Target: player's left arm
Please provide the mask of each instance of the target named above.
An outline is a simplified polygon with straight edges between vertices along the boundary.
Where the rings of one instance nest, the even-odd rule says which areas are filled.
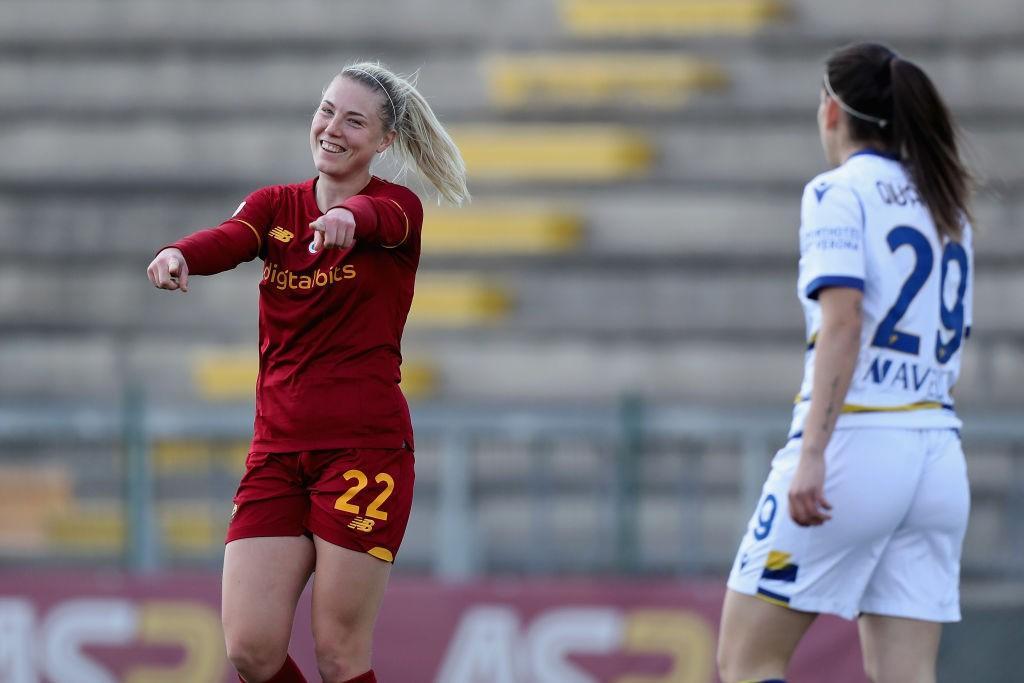
[[[831,506],[824,495],[825,464],[824,455],[849,390],[860,349],[863,291],[847,287],[830,287],[821,290],[818,296],[822,314],[822,321],[816,340],[811,400],[803,431],[800,459],[789,492],[790,515],[800,526],[819,525],[830,519]]]
[[[348,248],[357,241],[394,250],[418,242],[422,225],[423,211],[418,197],[410,191],[397,186],[393,190],[378,196],[356,195],[346,200],[338,207],[333,208],[310,225],[316,231],[314,245],[316,252],[322,247]]]

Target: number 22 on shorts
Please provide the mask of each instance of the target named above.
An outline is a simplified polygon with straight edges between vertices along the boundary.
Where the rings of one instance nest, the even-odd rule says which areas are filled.
[[[353,482],[352,486],[336,500],[334,507],[338,510],[358,515],[363,514],[360,507],[350,502],[359,492],[366,488],[369,482],[367,475],[357,469],[350,469],[342,475],[346,481]],[[365,516],[371,518],[383,521],[387,521],[388,513],[379,509],[394,491],[394,480],[389,474],[381,472],[375,476],[374,481],[379,484],[383,484],[384,488],[379,494],[366,508]]]

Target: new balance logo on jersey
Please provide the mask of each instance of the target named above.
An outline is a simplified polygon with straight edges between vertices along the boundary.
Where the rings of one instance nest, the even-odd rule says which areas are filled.
[[[277,226],[269,232],[270,236],[284,243],[290,242],[294,237],[293,233],[279,226]]]
[[[375,523],[375,520],[362,517],[355,517],[347,526],[348,528],[362,532],[368,532],[372,530]]]

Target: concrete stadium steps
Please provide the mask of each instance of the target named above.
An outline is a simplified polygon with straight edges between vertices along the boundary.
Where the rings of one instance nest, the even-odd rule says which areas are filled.
[[[518,183],[573,186],[618,182],[638,180],[706,187],[713,183],[719,188],[799,186],[826,168],[816,133],[808,122],[765,122],[753,127],[739,127],[727,121],[703,121],[684,126],[594,126],[587,124],[535,124],[512,126],[453,127],[453,134],[465,155],[470,171],[471,187],[513,186]],[[136,124],[84,123],[74,134],[74,145],[65,145],[63,123],[25,122],[0,129],[0,145],[9,152],[0,159],[0,186],[23,187],[29,184],[125,184],[130,187],[223,186],[227,178],[233,185],[258,186],[306,177],[311,171],[305,123],[287,124],[251,121],[230,125],[224,122],[187,124],[180,121],[154,121]],[[1024,123],[1020,121],[973,130],[969,140],[977,167],[983,169],[986,177],[1014,187],[1024,182],[1024,168],[1017,161],[1024,156]]]
[[[600,0],[528,0],[485,4],[468,0],[450,0],[429,6],[415,0],[392,0],[361,6],[357,13],[329,0],[297,0],[289,4],[288,23],[280,22],[280,4],[269,0],[224,0],[213,5],[202,0],[185,0],[171,4],[157,0],[10,0],[4,4],[0,32],[0,44],[20,50],[82,46],[111,49],[127,45],[145,45],[166,49],[201,41],[266,48],[276,44],[306,45],[311,50],[341,43],[363,51],[381,44],[440,45],[455,50],[470,45],[541,44],[571,33],[572,26],[563,20],[559,5],[580,8],[581,22],[590,17],[593,27],[630,28],[629,9],[639,6],[632,23],[671,27],[676,31],[712,27],[707,20],[686,22],[686,12],[696,19],[717,14],[735,17],[717,22],[721,28],[709,31],[719,36],[760,27],[764,33],[806,40],[814,36],[835,40],[853,35],[906,36],[952,39],[998,35],[1019,35],[1022,21],[1017,0],[980,0],[970,3],[935,3],[931,0],[905,0],[895,13],[887,0],[864,0],[855,4],[823,3],[812,0]],[[771,21],[779,6],[787,9],[787,21]],[[709,8],[697,15],[691,8]],[[667,14],[657,15],[659,5]]]
[[[825,55],[840,43],[803,44],[789,36],[759,40],[652,49],[571,48],[539,51],[482,49],[459,58],[433,52],[381,54],[400,73],[419,71],[419,87],[445,123],[488,119],[492,116],[534,118],[545,112],[598,115],[609,112],[630,118],[658,116],[658,111],[694,116],[744,117],[751,123],[786,115],[799,118],[813,131],[813,118]],[[225,46],[208,51],[156,53],[144,48],[126,55],[102,53],[69,59],[59,52],[14,54],[0,62],[0,119],[76,121],[100,118],[122,121],[179,116],[194,120],[228,119],[236,121],[270,118],[305,127],[326,82],[352,57],[335,47],[314,53],[273,46],[256,54],[240,53]],[[1018,41],[975,45],[947,44],[898,38],[892,44],[927,69],[958,116],[1004,112],[1024,107],[1024,83],[1016,76],[1024,66],[1024,44]],[[556,85],[578,95],[573,101],[555,92],[555,99],[530,97],[528,110],[503,108],[502,101],[547,92]]]
[[[555,31],[554,10],[547,0],[518,0],[512,3],[483,4],[469,0],[445,0],[442,9],[413,0],[390,0],[357,6],[325,0],[299,0],[289,3],[286,22],[281,21],[281,5],[271,0],[222,0],[213,4],[199,0],[183,0],[171,4],[158,0],[12,0],[4,4],[4,21],[0,22],[0,42],[25,49],[42,44],[54,49],[64,45],[114,48],[124,44],[172,48],[194,41],[214,41],[229,45],[247,44],[269,48],[276,43],[288,43],[316,49],[326,44],[348,44],[363,50],[382,40],[422,45],[437,44],[459,47],[469,42],[500,40],[516,35],[537,35],[546,26],[549,34]],[[538,22],[538,16],[550,15],[551,21]]]
[[[27,257],[56,262],[71,254],[92,254],[105,261],[132,260],[143,267],[162,246],[194,231],[226,219],[249,190],[213,197],[182,192],[169,196],[142,192],[124,196],[87,193],[75,196],[43,196],[32,198],[0,192],[0,259]],[[559,254],[580,249],[584,236],[580,208],[567,202],[556,203],[527,198],[477,200],[463,208],[440,207],[424,197],[423,253],[425,257]]]
[[[571,109],[601,106],[623,106],[624,101],[634,107],[679,108],[699,91],[723,89],[729,79],[721,67],[711,62],[671,53],[639,53],[622,51],[597,53],[535,53],[500,55],[487,59],[484,66],[491,100],[498,107],[510,109],[555,106]]]
[[[422,274],[448,261],[490,269],[495,257],[542,256],[554,265],[592,257],[714,259],[723,264],[743,259],[754,268],[758,263],[787,264],[795,278],[800,184],[785,192],[771,192],[716,188],[700,191],[669,187],[614,191],[592,190],[481,194],[464,208],[438,207],[425,197]],[[92,259],[104,265],[118,264],[142,271],[159,248],[186,234],[225,219],[252,187],[193,195],[187,192],[82,193],[29,195],[0,191],[0,266],[29,260],[59,271],[62,263]],[[1024,196],[985,191],[976,200],[976,217],[979,228],[975,246],[983,271],[991,262],[1024,257],[1024,243],[1016,226],[1024,224]]]
[[[633,262],[628,269],[610,259],[590,259],[573,267],[492,266],[485,277],[468,270],[424,273],[419,277],[409,329],[485,328],[500,322],[508,329],[545,334],[568,333],[614,333],[737,334],[782,333],[802,334],[802,318],[795,296],[795,276],[793,268],[710,268],[685,264]],[[210,278],[192,278],[189,294],[156,290],[149,284],[140,268],[111,267],[95,272],[82,265],[43,269],[30,265],[9,264],[0,273],[0,324],[26,329],[143,331],[147,333],[182,334],[251,329],[256,319],[258,267],[247,265],[239,271]],[[1024,299],[1024,276],[1011,268],[991,268],[978,274],[976,282],[975,325],[979,331],[1020,334],[1024,329],[1024,309],[1014,303]]]
[[[557,0],[561,18],[566,31],[572,35],[589,38],[627,38],[680,37],[697,35],[750,34],[788,16],[787,4],[777,0]]]
[[[625,338],[600,342],[583,336],[545,340],[531,339],[464,339],[442,341],[407,339],[405,346],[432,359],[439,369],[445,399],[491,402],[550,401],[610,401],[631,393],[654,400],[686,400],[722,406],[734,405],[740,396],[745,404],[789,406],[798,388],[803,369],[803,346],[795,334],[792,342],[757,337],[755,333],[743,338],[673,339],[642,342]],[[1019,387],[1024,380],[1024,345],[1017,339],[990,338],[977,333],[966,346],[962,379],[957,386],[956,397],[966,408],[1018,406],[1024,404]]]
[[[104,268],[102,272],[83,272],[82,267],[41,268],[37,266],[9,266],[0,271],[0,324],[40,325],[55,331],[71,328],[100,330],[107,327],[125,332],[136,330],[193,331],[203,328],[226,331],[251,328],[256,323],[260,266],[244,263],[238,270],[212,277],[190,279],[189,294],[156,290],[146,279],[145,266]],[[416,293],[407,326],[447,328],[479,325],[486,326],[501,322],[516,305],[513,290],[493,278],[467,273],[442,273],[421,273],[417,278]]]
[[[744,404],[786,406],[794,399],[803,369],[803,346],[799,334],[760,336],[755,331],[742,336],[664,336],[646,339],[625,333],[615,338],[564,335],[549,338],[497,332],[474,335],[408,335],[402,347],[411,366],[424,362],[435,370],[439,400],[495,404],[529,402],[612,402],[629,393],[653,400],[691,401],[726,406],[742,398]],[[210,342],[181,340],[188,335],[165,338],[149,336],[115,350],[108,341],[64,337],[20,335],[0,342],[0,399],[23,402],[55,400],[117,401],[127,380],[143,387],[152,400],[163,405],[188,405],[198,400],[190,376],[193,352],[211,347]],[[967,344],[962,378],[956,389],[957,400],[968,409],[1024,407],[1020,387],[1024,381],[1024,345],[1019,336],[1001,337],[976,326],[976,333]],[[234,343],[255,342],[255,334]]]

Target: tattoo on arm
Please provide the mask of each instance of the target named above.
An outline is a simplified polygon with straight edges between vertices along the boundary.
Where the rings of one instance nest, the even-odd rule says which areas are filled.
[[[832,417],[836,410],[836,396],[839,380],[837,377],[832,379],[828,401],[825,412],[823,423],[821,427],[823,431],[828,431]]]

